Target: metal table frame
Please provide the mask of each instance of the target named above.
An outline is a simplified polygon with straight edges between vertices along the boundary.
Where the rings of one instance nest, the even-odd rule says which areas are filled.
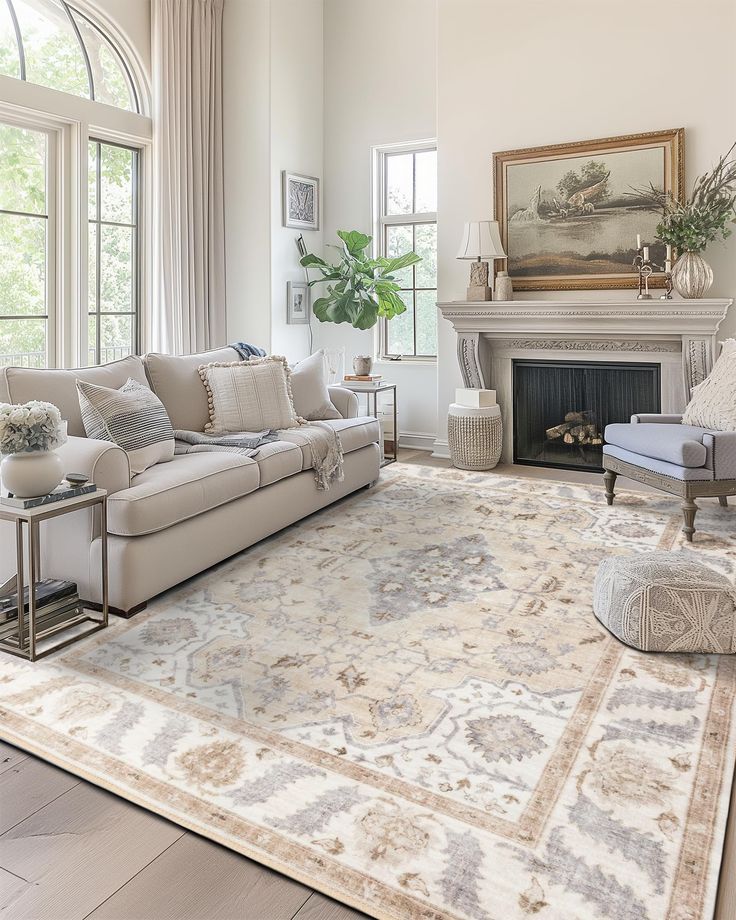
[[[386,456],[384,444],[382,447],[384,456],[381,462],[381,467],[394,463],[398,460],[398,444],[399,440],[397,402],[397,385],[388,383],[373,387],[353,386],[350,381],[342,381],[336,385],[347,389],[359,396],[364,393],[367,398],[367,409],[370,416],[370,397],[373,396],[373,416],[378,418],[377,407],[377,398],[379,393],[386,392],[393,390],[393,450],[391,456]]]
[[[99,488],[96,492],[28,509],[22,509],[0,504],[0,520],[15,523],[16,545],[16,587],[18,595],[18,609],[17,646],[8,642],[7,638],[0,639],[0,650],[31,661],[37,660],[103,628],[108,625],[108,546],[107,523],[107,492]],[[59,627],[58,631],[61,635],[67,630],[86,622],[92,626],[39,652],[37,646],[36,614],[42,608],[37,608],[36,585],[41,580],[41,557],[40,524],[55,517],[96,506],[100,505],[101,566],[102,598],[101,613],[98,618],[87,614]],[[24,591],[25,575],[24,524],[28,531],[28,581],[29,587],[28,620],[26,625]],[[80,599],[80,607],[90,610],[90,602]]]

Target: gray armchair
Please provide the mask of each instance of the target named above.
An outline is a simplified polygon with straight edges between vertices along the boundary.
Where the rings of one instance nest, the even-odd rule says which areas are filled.
[[[681,497],[684,522],[683,531],[688,541],[692,542],[695,516],[698,509],[694,499],[702,497],[718,497],[721,506],[727,506],[727,497],[736,495],[736,432],[717,431],[681,424],[681,415],[633,415],[630,424],[610,424],[605,428],[603,454],[604,478],[607,503],[612,506],[615,495],[614,488],[616,477],[620,475]]]

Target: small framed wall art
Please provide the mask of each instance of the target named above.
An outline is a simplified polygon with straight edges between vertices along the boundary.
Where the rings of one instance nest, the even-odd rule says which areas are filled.
[[[310,289],[306,282],[295,282],[289,281],[287,284],[287,324],[308,324],[310,320]]]
[[[285,227],[303,230],[319,230],[319,187],[320,183],[318,178],[282,171],[282,187],[283,223]]]

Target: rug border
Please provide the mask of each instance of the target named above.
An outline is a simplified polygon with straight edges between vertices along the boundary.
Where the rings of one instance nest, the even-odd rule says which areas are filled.
[[[176,814],[165,805],[158,803],[154,809],[144,796],[120,783],[104,779],[88,771],[85,766],[77,765],[70,767],[66,758],[54,751],[42,750],[26,737],[16,733],[3,723],[0,740],[13,745],[30,754],[132,804],[168,821],[173,824],[236,853],[326,896],[339,903],[364,913],[375,920],[406,920],[405,916],[391,912],[385,912],[381,905],[377,911],[376,905],[356,896],[351,892],[345,893],[308,877],[301,869],[296,869],[254,847],[228,842],[215,828],[209,829],[206,834],[199,830],[195,821]],[[427,904],[416,902],[425,920],[457,920],[457,915],[453,915]],[[401,895],[410,899],[411,895]]]

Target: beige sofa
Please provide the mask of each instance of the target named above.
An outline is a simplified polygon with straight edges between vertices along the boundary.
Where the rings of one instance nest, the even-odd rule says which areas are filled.
[[[126,453],[113,443],[85,438],[77,397],[75,378],[117,388],[131,378],[151,386],[166,407],[174,428],[202,431],[208,418],[207,399],[196,367],[205,362],[239,360],[234,349],[227,348],[183,358],[149,353],[145,358],[131,357],[100,367],[77,370],[36,370],[8,367],[0,368],[0,402],[22,403],[35,398],[55,403],[68,423],[69,440],[59,451],[68,472],[84,473],[108,491],[109,603],[114,610],[127,616],[142,608],[152,597],[319,509],[378,479],[379,472],[379,428],[376,419],[358,416],[357,396],[344,388],[330,387],[330,398],[342,417],[329,423],[338,430],[344,451],[344,481],[323,492],[316,490],[309,447],[279,441],[263,446],[254,460],[234,453],[216,452],[182,455],[131,478]],[[96,604],[101,602],[99,511],[82,511],[46,522],[41,535],[43,575],[76,579],[82,597]],[[14,570],[13,533],[11,524],[0,523],[0,579],[4,581]]]

